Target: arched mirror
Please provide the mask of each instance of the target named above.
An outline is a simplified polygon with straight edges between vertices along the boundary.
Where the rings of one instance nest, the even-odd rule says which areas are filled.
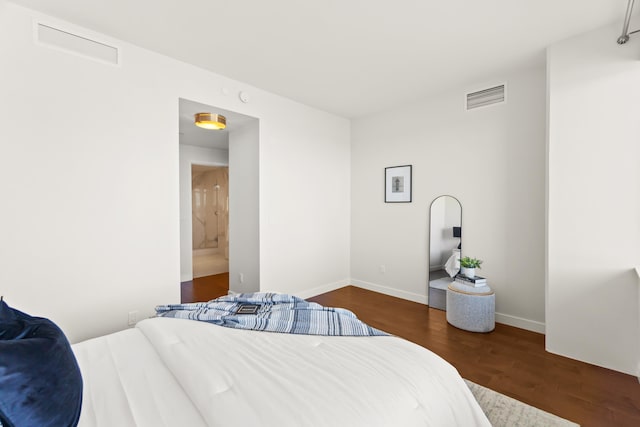
[[[448,286],[454,279],[460,268],[459,262],[462,248],[462,223],[462,208],[460,202],[455,197],[445,195],[437,197],[430,205],[430,224],[428,302],[430,307],[446,310],[446,290]]]

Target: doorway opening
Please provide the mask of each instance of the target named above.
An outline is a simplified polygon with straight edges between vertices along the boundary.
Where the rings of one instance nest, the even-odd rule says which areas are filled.
[[[208,301],[228,293],[229,285],[229,133],[236,121],[231,116],[231,126],[224,130],[209,130],[195,126],[195,114],[203,112],[223,112],[215,107],[179,98],[180,197],[181,281],[181,303]]]
[[[192,270],[194,279],[229,272],[229,245],[228,232],[229,216],[228,167],[222,166],[207,166],[192,164],[191,174],[192,186]]]
[[[212,166],[192,164],[191,169],[192,267],[192,280],[181,284],[181,302],[207,301],[227,294],[229,289],[229,166]]]
[[[181,303],[208,301],[231,292],[254,292],[259,290],[259,259],[258,196],[259,174],[258,162],[259,138],[259,119],[226,109],[185,99],[178,98],[179,120],[180,260]],[[208,130],[195,125],[195,115],[202,112],[226,116],[226,129]]]

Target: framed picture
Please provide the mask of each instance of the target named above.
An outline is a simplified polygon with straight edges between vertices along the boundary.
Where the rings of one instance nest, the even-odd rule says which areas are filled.
[[[412,166],[410,165],[390,167],[385,168],[385,203],[410,203],[412,200]]]

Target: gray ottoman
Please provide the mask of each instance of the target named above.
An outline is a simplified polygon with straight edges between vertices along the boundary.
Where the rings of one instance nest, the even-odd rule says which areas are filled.
[[[458,328],[469,331],[476,332],[489,332],[495,329],[495,294],[489,286],[477,287],[470,286],[457,282],[453,282],[448,286],[446,298],[446,316],[448,323]]]

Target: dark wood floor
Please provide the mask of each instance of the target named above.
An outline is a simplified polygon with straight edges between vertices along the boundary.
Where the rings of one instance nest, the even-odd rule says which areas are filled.
[[[500,324],[496,325],[495,331],[487,334],[473,333],[458,329],[446,323],[446,313],[424,305],[349,286],[308,299],[326,306],[347,308],[368,324],[418,344],[436,353],[455,366],[463,377],[477,383],[549,412],[578,423],[584,427],[596,426],[640,427],[640,385],[637,378],[549,353],[544,350],[544,335]],[[196,279],[182,284],[182,302],[207,301],[227,294],[229,278],[228,273]]]
[[[472,381],[554,414],[578,423],[585,427],[593,426],[640,427],[640,385],[637,378],[549,353],[544,350],[544,335],[504,325],[496,324],[496,331],[486,334],[472,333],[455,328],[447,323],[445,312],[416,303],[349,286],[308,299],[326,306],[341,307],[351,310],[362,320],[372,326],[404,338],[425,347],[444,358],[457,368],[462,376]]]
[[[208,301],[227,294],[229,289],[229,273],[223,273],[221,274],[213,275],[200,278],[195,278],[191,281],[181,283],[181,302],[184,303]]]

